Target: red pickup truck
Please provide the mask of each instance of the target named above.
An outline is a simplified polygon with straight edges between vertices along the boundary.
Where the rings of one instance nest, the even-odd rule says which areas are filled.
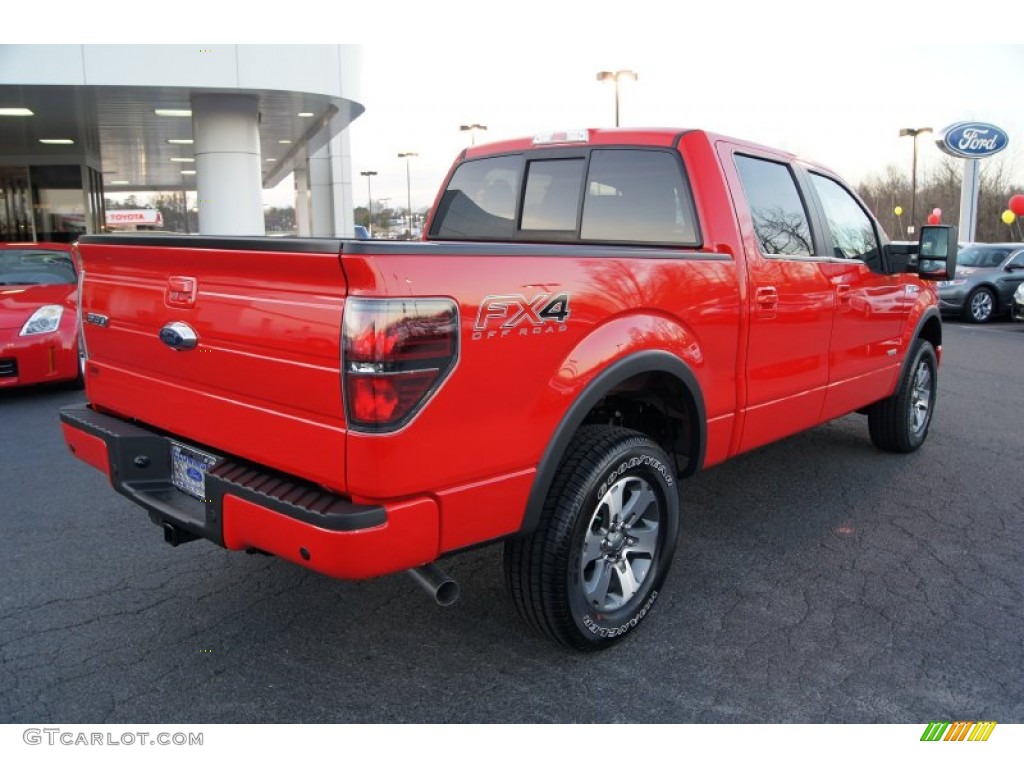
[[[457,159],[437,199],[422,242],[88,235],[78,242],[88,404],[61,411],[65,439],[74,455],[105,473],[116,490],[144,507],[172,545],[202,537],[230,549],[269,553],[333,577],[357,580],[407,569],[446,603],[459,589],[434,562],[443,555],[503,539],[507,588],[525,623],[556,641],[585,651],[604,647],[632,632],[657,600],[674,554],[680,511],[679,479],[740,453],[854,411],[866,414],[871,439],[882,451],[909,452],[923,444],[934,412],[942,332],[934,284],[955,269],[956,237],[952,227],[924,227],[919,245],[896,247],[851,190],[828,169],[767,148],[696,130],[588,130],[470,147]]]

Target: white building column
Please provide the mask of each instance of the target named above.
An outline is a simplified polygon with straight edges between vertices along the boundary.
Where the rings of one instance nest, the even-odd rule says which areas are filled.
[[[354,199],[351,173],[352,163],[348,129],[344,129],[329,142],[333,208],[333,224],[335,237],[354,237]]]
[[[311,235],[315,237],[330,237],[334,236],[333,223],[333,205],[329,148],[326,144],[308,158],[311,218]]]
[[[308,168],[295,168],[293,172],[295,188],[295,203],[297,236],[307,237],[311,234],[310,211],[309,178]]]
[[[262,204],[262,188],[258,126],[258,101],[255,96],[232,94],[195,94],[191,99],[200,235],[265,235],[265,227]]]

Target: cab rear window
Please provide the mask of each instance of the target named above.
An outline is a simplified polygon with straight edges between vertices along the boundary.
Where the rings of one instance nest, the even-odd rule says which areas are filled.
[[[617,148],[592,150],[577,157],[502,156],[465,162],[457,168],[441,200],[430,234],[436,239],[584,241],[698,246],[700,241],[692,195],[677,154],[671,151]]]
[[[473,240],[512,239],[515,231],[516,190],[519,186],[521,160],[520,156],[503,156],[466,162],[458,167],[442,197],[437,215],[431,228],[431,235],[443,239],[469,239]]]
[[[592,240],[698,245],[696,218],[691,194],[676,158],[672,153],[659,151],[613,149],[592,151],[582,218],[581,239]]]

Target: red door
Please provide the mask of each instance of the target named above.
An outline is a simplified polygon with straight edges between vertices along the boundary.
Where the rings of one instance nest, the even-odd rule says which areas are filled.
[[[835,292],[828,275],[822,271],[822,258],[814,253],[808,209],[790,166],[781,158],[768,153],[744,154],[742,150],[724,142],[718,148],[734,198],[747,256],[749,319],[749,340],[747,353],[746,406],[738,450],[744,451],[797,432],[819,422],[828,382],[828,355],[832,334]]]
[[[821,420],[837,417],[884,397],[891,392],[898,369],[900,338],[907,309],[904,299],[905,287],[899,276],[883,274],[880,245],[873,221],[852,194],[835,180],[812,170],[808,175],[820,206],[825,232],[825,247],[829,249],[821,266],[835,293],[836,309],[830,344],[828,387]]]

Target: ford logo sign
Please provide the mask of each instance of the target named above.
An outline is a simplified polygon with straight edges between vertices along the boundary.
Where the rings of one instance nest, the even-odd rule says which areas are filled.
[[[159,339],[165,344],[175,350],[189,350],[195,348],[198,342],[198,336],[194,330],[187,324],[182,322],[173,322],[165,325],[159,332]]]
[[[994,125],[976,122],[962,122],[951,125],[944,129],[936,140],[937,145],[946,153],[953,156],[969,159],[977,159],[994,155],[1006,148],[1009,141],[1007,133]]]
[[[200,482],[203,478],[203,474],[198,470],[192,467],[188,467],[186,471],[187,476],[192,480],[196,482]]]

